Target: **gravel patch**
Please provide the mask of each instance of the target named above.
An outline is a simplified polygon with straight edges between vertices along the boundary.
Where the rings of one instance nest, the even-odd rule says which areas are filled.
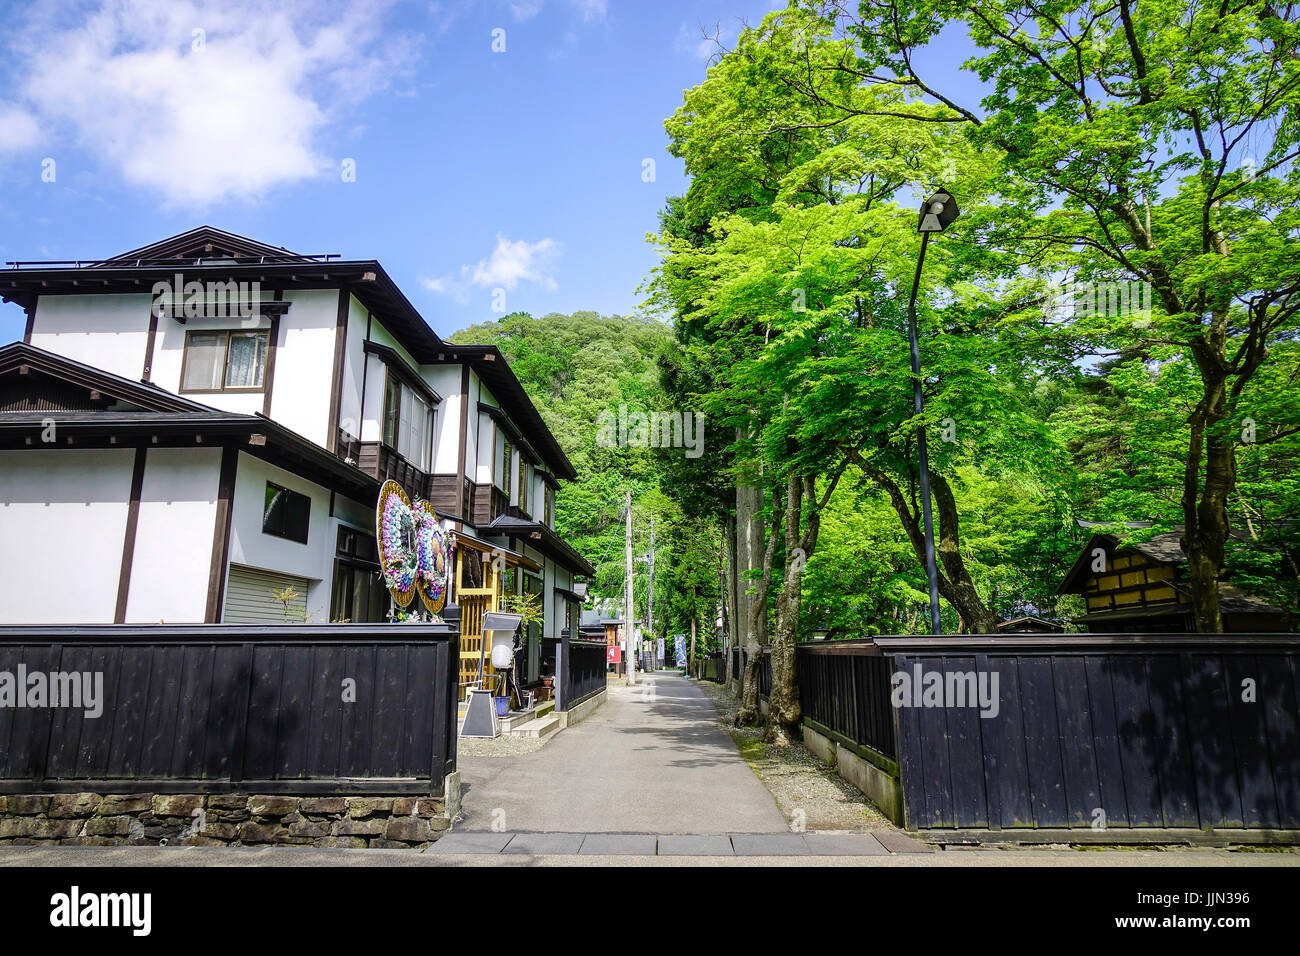
[[[898,829],[862,793],[848,783],[799,741],[783,745],[763,743],[761,727],[734,727],[734,720],[740,702],[725,686],[706,681],[699,681],[695,684],[713,701],[721,723],[729,731],[747,762],[775,799],[782,812],[794,827],[801,811],[803,828],[809,830],[865,831]]]
[[[459,737],[457,744],[457,756],[486,757],[509,757],[529,754],[540,750],[554,734],[540,738],[513,737],[504,734],[494,739],[469,737]]]

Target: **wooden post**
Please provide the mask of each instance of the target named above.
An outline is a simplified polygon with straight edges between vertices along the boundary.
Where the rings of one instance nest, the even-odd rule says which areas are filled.
[[[625,530],[625,553],[626,569],[624,629],[627,684],[633,687],[636,683],[636,667],[634,643],[633,563],[632,550],[632,494],[630,488],[625,494],[626,521]]]

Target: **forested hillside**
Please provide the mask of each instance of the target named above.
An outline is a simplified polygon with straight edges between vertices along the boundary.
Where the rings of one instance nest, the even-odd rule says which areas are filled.
[[[685,458],[682,448],[635,447],[601,440],[601,413],[617,416],[621,405],[630,411],[664,411],[673,407],[661,383],[661,363],[671,363],[676,347],[671,327],[653,320],[579,312],[570,315],[552,314],[538,318],[520,312],[467,328],[451,337],[451,342],[489,344],[498,346],[575,466],[579,480],[566,483],[557,497],[556,524],[559,533],[598,567],[594,591],[609,616],[621,615],[625,565],[622,514],[625,491],[632,489],[637,615],[644,618],[647,609],[652,518],[654,523],[656,634],[688,633],[693,613],[700,634],[711,633],[718,601],[721,531],[712,515],[687,514],[672,483]]]

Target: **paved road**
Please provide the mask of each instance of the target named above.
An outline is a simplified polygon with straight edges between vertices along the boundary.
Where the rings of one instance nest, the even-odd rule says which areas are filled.
[[[919,854],[828,856],[715,856],[576,855],[483,853],[459,854],[399,849],[320,849],[308,847],[142,847],[0,846],[0,868],[53,866],[70,867],[346,867],[581,866],[727,866],[988,867],[1002,868],[1056,866],[1099,868],[1112,867],[1295,867],[1295,854],[1267,852],[1235,852],[1219,849],[1077,851],[1054,849],[977,849]]]
[[[583,721],[567,729],[535,753],[510,757],[460,757],[464,817],[456,830],[505,830],[543,832],[702,834],[788,832],[790,827],[769,793],[742,758],[730,736],[720,727],[712,702],[688,680],[659,672],[640,678],[637,689],[610,682],[607,702]]]

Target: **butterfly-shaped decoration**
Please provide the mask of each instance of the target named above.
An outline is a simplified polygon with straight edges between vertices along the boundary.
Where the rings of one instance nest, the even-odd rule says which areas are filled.
[[[451,545],[449,536],[444,533],[432,508],[427,501],[417,499],[413,505],[399,484],[389,479],[381,487],[376,512],[376,537],[384,582],[400,607],[408,607],[417,592],[424,606],[435,615],[446,603],[451,567]]]

